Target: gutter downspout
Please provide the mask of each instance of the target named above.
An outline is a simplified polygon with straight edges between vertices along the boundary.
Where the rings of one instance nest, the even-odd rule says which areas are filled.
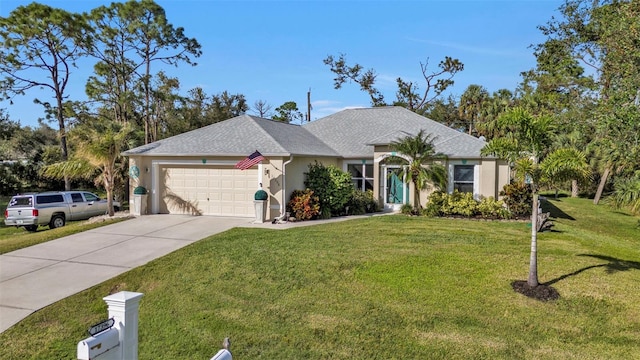
[[[289,160],[283,163],[282,170],[283,179],[282,184],[282,200],[280,208],[280,215],[278,219],[282,219],[285,217],[286,209],[286,165],[292,162],[294,157],[291,154]]]

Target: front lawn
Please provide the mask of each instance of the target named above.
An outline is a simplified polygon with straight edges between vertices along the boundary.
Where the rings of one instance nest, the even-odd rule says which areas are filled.
[[[127,218],[114,218],[106,221],[91,223],[87,221],[70,221],[63,227],[51,230],[46,226],[42,226],[35,232],[29,232],[22,228],[10,227],[0,227],[0,254],[6,253],[23,248],[63,237],[125,220]]]
[[[64,227],[51,230],[46,226],[40,226],[36,232],[30,232],[21,227],[5,226],[4,221],[4,213],[10,197],[0,197],[0,210],[2,213],[0,216],[0,254],[6,253],[23,248],[77,233],[103,226],[124,220],[124,218],[115,218],[104,221],[97,222],[81,221],[70,221]]]
[[[556,288],[562,297],[554,302],[539,302],[512,291],[511,281],[526,278],[528,269],[530,229],[525,222],[499,222],[439,219],[422,217],[384,216],[279,231],[260,229],[237,228],[196,243],[37,312],[0,335],[0,359],[75,359],[77,342],[85,338],[89,326],[107,317],[102,297],[121,290],[143,292],[140,311],[140,359],[209,359],[219,348],[223,337],[231,337],[234,359],[627,359],[640,355],[640,231],[637,218],[591,204],[590,200],[564,198],[549,203],[557,218],[554,232],[539,233],[539,280]]]

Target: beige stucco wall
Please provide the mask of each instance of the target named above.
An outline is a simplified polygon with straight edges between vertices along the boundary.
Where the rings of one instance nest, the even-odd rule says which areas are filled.
[[[289,200],[291,193],[295,190],[303,190],[307,187],[304,184],[305,177],[304,175],[309,169],[309,165],[314,163],[316,161],[326,166],[332,165],[336,166],[340,165],[338,160],[334,158],[318,157],[302,157],[294,156],[292,161],[286,165],[285,174],[286,172],[286,193],[284,199],[284,205],[286,209],[286,204]],[[285,158],[285,162],[290,160],[290,158]]]
[[[511,179],[511,170],[507,161],[505,160],[497,160],[498,167],[497,174],[498,172],[497,191],[496,198],[498,198],[500,191],[502,191],[504,186],[510,183]]]
[[[320,162],[327,166],[332,165],[342,168],[342,160],[333,158],[313,157],[298,157],[294,156],[292,161],[285,165],[291,158],[287,157],[270,157],[262,163],[262,187],[269,195],[267,205],[267,220],[273,219],[281,215],[281,211],[285,211],[286,205],[293,190],[301,190],[305,188],[304,181],[304,173],[308,171],[308,166],[316,161]],[[227,166],[232,166],[244,157],[157,157],[129,156],[129,167],[136,166],[141,170],[137,179],[131,178],[129,183],[130,193],[129,203],[133,204],[134,198],[133,189],[137,186],[143,186],[151,192],[153,188],[153,161],[182,161],[191,162],[195,165],[205,160],[208,165],[223,164]],[[507,162],[502,160],[488,159],[471,159],[478,167],[479,174],[478,181],[478,189],[479,195],[486,197],[492,196],[497,198],[504,185],[508,183],[510,174]],[[374,195],[381,204],[385,203],[380,194],[380,162],[374,162]],[[373,159],[378,159],[386,154],[390,153],[388,146],[376,146]],[[430,190],[421,193],[421,200],[423,207],[426,203]],[[152,200],[152,194],[147,195],[147,211],[151,214]],[[410,183],[409,199],[414,200],[414,188]],[[454,162],[448,161],[442,164],[446,166]],[[282,191],[283,186],[286,186],[286,192]]]
[[[481,197],[487,197],[492,196],[497,199],[504,185],[509,183],[510,172],[507,161],[489,158],[485,158],[471,159],[449,159],[445,161],[436,161],[443,165],[451,172],[452,170],[451,166],[455,164],[472,164],[477,166],[478,175],[476,178],[478,183],[476,196]],[[374,162],[374,195],[383,205],[384,201],[380,192],[380,187],[383,180],[380,177],[380,162]],[[374,153],[374,159],[379,159],[391,153],[389,146],[375,146]],[[420,194],[420,201],[424,207],[428,200],[428,196],[434,189],[427,189]],[[409,200],[413,202],[415,189],[411,183],[409,189]]]
[[[294,156],[292,161],[285,165],[291,157],[268,157],[262,164],[262,187],[269,195],[268,201],[266,205],[268,210],[266,220],[271,220],[281,215],[281,211],[286,211],[286,205],[293,190],[301,190],[305,188],[304,181],[304,173],[308,171],[308,165],[317,161],[327,166],[331,165],[340,166],[340,162],[334,158],[312,157],[298,157]],[[129,156],[129,166],[138,166],[141,172],[137,179],[129,178],[130,195],[129,202],[133,205],[134,198],[133,189],[137,186],[143,186],[151,192],[147,198],[147,204],[148,214],[152,209],[152,192],[154,185],[154,181],[152,177],[154,162],[186,162],[192,162],[194,166],[198,166],[204,159],[207,165],[213,166],[220,163],[232,166],[243,158],[241,157],[172,157],[168,156],[152,157]],[[286,193],[281,189],[286,186]]]
[[[507,161],[496,159],[483,159],[480,161],[479,194],[484,197],[489,197],[491,196],[497,199],[501,190],[502,190],[505,185],[509,183],[509,167]]]
[[[161,176],[161,168],[173,166],[171,165],[156,165],[159,163],[182,163],[178,166],[233,166],[245,157],[212,157],[208,156],[192,157],[182,157],[160,156],[156,157],[134,156],[129,156],[129,167],[136,166],[141,170],[137,179],[129,177],[129,187],[130,191],[129,202],[132,206],[134,199],[133,189],[138,186],[144,186],[149,192],[147,199],[147,213],[152,213],[153,192],[160,190],[154,188],[154,181],[156,186],[160,183],[159,179],[153,179],[154,169],[154,162],[156,162],[155,176]],[[282,175],[279,170],[282,169],[282,160],[278,158],[265,160],[262,164],[262,178],[263,190],[267,191],[269,197],[266,205],[267,209],[271,209],[273,205],[278,206],[281,192],[281,188],[277,179],[282,179]],[[274,215],[278,215],[280,211],[267,211],[267,220],[273,219]],[[167,210],[159,207],[159,213]],[[258,188],[258,178],[256,178],[256,191]],[[162,203],[158,205],[162,208]]]
[[[135,165],[139,170],[139,176],[135,178],[131,176],[131,172],[129,172],[129,200],[130,211],[133,212],[134,196],[134,189],[139,186],[144,186],[149,192],[151,189],[151,163],[150,159],[144,157],[130,156],[129,159],[129,167],[130,171]],[[145,198],[147,202],[144,207],[148,210],[150,209],[150,204],[151,200],[149,195]]]
[[[497,164],[495,160],[490,160],[484,159],[480,161],[479,172],[480,172],[479,181],[479,194],[484,197],[489,197],[491,196],[496,197],[496,191],[497,185],[496,180],[498,175],[497,168]]]
[[[375,146],[374,149],[374,170],[373,168],[374,174],[374,186],[373,190],[374,198],[378,200],[379,205],[384,205],[384,199],[382,199],[382,195],[380,193],[381,180],[380,177],[380,162],[375,160],[386,154],[390,152],[389,146]]]

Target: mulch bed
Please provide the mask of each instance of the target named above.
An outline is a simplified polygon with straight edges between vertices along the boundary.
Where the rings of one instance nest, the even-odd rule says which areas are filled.
[[[550,301],[559,299],[560,295],[556,289],[550,286],[546,285],[539,284],[538,286],[532,287],[526,281],[522,280],[517,280],[511,283],[513,289],[517,292],[531,298],[541,301]]]

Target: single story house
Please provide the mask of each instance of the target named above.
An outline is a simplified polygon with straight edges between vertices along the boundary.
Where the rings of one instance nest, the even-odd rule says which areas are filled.
[[[266,220],[273,219],[284,214],[292,190],[305,189],[304,180],[309,164],[317,161],[327,165],[335,165],[351,174],[355,186],[362,190],[372,190],[375,196],[386,209],[397,209],[403,204],[413,201],[413,187],[395,176],[400,165],[387,161],[393,153],[388,146],[392,141],[415,135],[422,130],[431,135],[437,152],[445,154],[447,159],[440,161],[449,171],[448,191],[459,190],[473,193],[477,197],[497,197],[503,186],[509,182],[509,168],[506,161],[492,157],[484,157],[479,154],[485,141],[453,129],[401,107],[380,107],[374,108],[349,109],[302,125],[288,124],[254,116],[243,115],[126,151],[124,155],[129,156],[131,199],[133,205],[133,188],[143,186],[150,190],[146,200],[147,213],[185,213],[241,217],[254,217],[254,193],[261,188],[268,193]],[[257,150],[266,158],[262,162],[245,170],[236,169],[234,165]],[[423,202],[428,196],[421,196]]]

